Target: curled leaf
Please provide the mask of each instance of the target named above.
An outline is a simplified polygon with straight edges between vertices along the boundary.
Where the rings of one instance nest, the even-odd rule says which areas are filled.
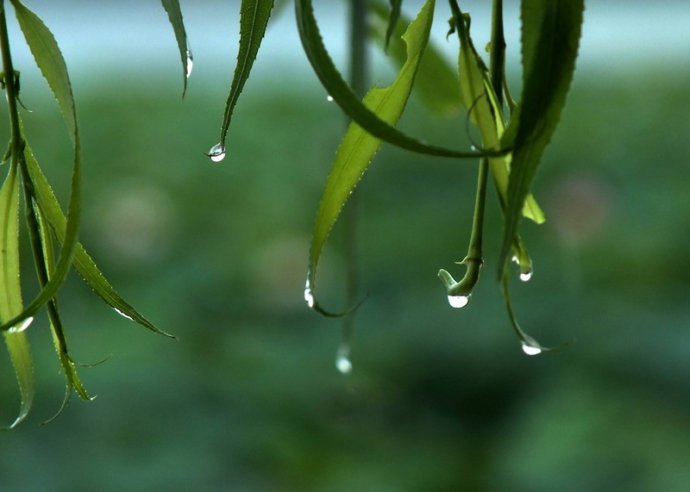
[[[372,135],[353,122],[349,126],[337,152],[323,192],[313,231],[310,254],[305,300],[315,310],[327,314],[315,299],[316,273],[323,248],[329,235],[350,195],[366,171],[381,144],[381,140]],[[393,83],[385,88],[374,88],[363,98],[363,106],[378,119],[392,126],[396,124],[402,114],[410,95],[421,58],[428,41],[433,18],[434,0],[427,0],[416,18],[410,25],[403,37],[407,45],[407,59]]]

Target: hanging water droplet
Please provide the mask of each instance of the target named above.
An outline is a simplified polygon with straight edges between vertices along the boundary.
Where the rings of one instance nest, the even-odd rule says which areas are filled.
[[[448,295],[447,299],[450,306],[454,308],[463,308],[468,304],[469,300],[469,296],[457,295]]]
[[[226,152],[225,148],[222,143],[218,143],[211,148],[207,154],[213,162],[220,162],[226,157]]]
[[[522,349],[525,354],[531,356],[538,355],[542,353],[542,348],[537,346],[531,345],[525,342],[522,342]]]
[[[520,280],[524,282],[526,282],[530,280],[532,276],[533,272],[532,270],[528,270],[528,271],[521,272],[519,275]]]
[[[116,313],[125,318],[131,321],[134,321],[132,317],[115,307],[113,307],[113,309]]]
[[[188,50],[186,54],[187,55],[186,66],[186,78],[188,78],[191,76],[193,68],[193,57],[191,51]]]
[[[476,146],[474,145],[470,145],[470,150],[473,151],[473,152],[478,150]]]
[[[34,317],[29,317],[25,319],[22,322],[15,326],[10,327],[7,331],[9,332],[7,333],[20,333],[24,331],[31,325],[34,320]]]
[[[313,294],[312,289],[311,289],[309,280],[306,281],[304,292],[304,299],[307,304],[309,308],[313,308],[315,303]]]
[[[333,102],[334,100],[334,99],[331,95],[327,95],[327,102]]]
[[[345,375],[350,374],[353,368],[350,358],[350,351],[349,346],[345,345],[341,345],[338,349],[336,356],[336,360],[335,364],[337,369],[341,374]]]

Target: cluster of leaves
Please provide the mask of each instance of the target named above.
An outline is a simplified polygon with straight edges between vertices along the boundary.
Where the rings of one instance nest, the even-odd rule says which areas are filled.
[[[317,297],[317,272],[324,246],[345,205],[383,142],[417,153],[452,159],[471,159],[479,162],[477,195],[470,244],[465,258],[466,274],[458,282],[445,269],[439,272],[452,307],[466,306],[483,264],[482,240],[487,180],[491,174],[505,219],[503,243],[496,263],[510,320],[527,354],[540,353],[545,349],[521,330],[513,315],[508,289],[509,271],[505,265],[511,257],[518,263],[523,281],[531,276],[531,260],[517,232],[522,215],[540,224],[545,218],[530,190],[539,163],[558,121],[574,71],[585,0],[533,0],[521,2],[523,86],[520,101],[513,102],[505,82],[505,46],[502,23],[502,1],[494,0],[489,65],[488,69],[470,37],[470,18],[454,0],[448,0],[452,11],[449,35],[456,32],[459,40],[458,71],[452,69],[429,44],[436,0],[426,0],[414,20],[404,19],[401,0],[370,0],[371,37],[379,39],[399,72],[389,87],[372,89],[360,100],[338,70],[323,43],[311,0],[295,0],[296,21],[305,54],[330,98],[352,119],[339,147],[324,189],[313,230],[304,296],[309,307],[326,316],[340,316],[324,309]],[[81,165],[79,136],[75,106],[66,66],[53,35],[38,17],[18,0],[10,0],[35,60],[53,92],[65,120],[74,149],[72,184],[67,216],[62,211],[26,140],[19,113],[19,74],[13,69],[3,1],[0,5],[0,38],[4,71],[2,82],[7,94],[12,137],[2,163],[10,163],[0,195],[0,326],[19,382],[22,408],[12,427],[25,418],[31,406],[34,391],[31,357],[25,331],[41,307],[47,310],[57,352],[66,380],[65,404],[74,390],[82,399],[90,398],[78,377],[75,364],[69,355],[58,308],[57,293],[72,265],[98,295],[119,313],[154,331],[161,332],[116,293],[78,241]],[[478,127],[482,142],[466,151],[426,143],[395,128],[415,87],[433,109],[464,105],[468,120]],[[225,159],[226,141],[235,106],[249,76],[275,6],[274,0],[242,0],[240,8],[240,38],[237,63],[226,105],[218,143],[207,153],[215,163]],[[19,255],[19,211],[23,207],[40,289],[33,301],[24,308],[21,293]],[[185,93],[193,61],[178,0],[160,0],[170,19],[179,48]]]

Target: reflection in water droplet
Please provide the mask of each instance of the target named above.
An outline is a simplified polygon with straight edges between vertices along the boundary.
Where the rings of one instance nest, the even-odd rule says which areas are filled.
[[[133,321],[133,318],[120,310],[117,308],[113,307],[114,311],[121,316],[131,321]]]
[[[327,101],[329,102],[333,102],[334,100],[334,98],[330,95],[327,96]]]
[[[304,299],[307,304],[309,308],[313,308],[315,303],[314,298],[310,284],[309,280],[306,281],[304,292]]]
[[[527,344],[528,343],[522,342],[522,349],[524,353],[531,356],[538,355],[542,353],[542,348]]]
[[[524,282],[526,282],[530,280],[532,276],[533,273],[532,270],[528,270],[530,271],[522,272],[519,275],[520,280]]]
[[[341,345],[338,349],[336,356],[336,362],[335,364],[337,369],[340,373],[345,375],[350,374],[353,368],[352,364],[349,357],[350,353],[349,346],[345,345]]]
[[[468,304],[469,300],[469,296],[455,295],[448,295],[448,302],[452,308],[463,308]]]
[[[207,154],[213,162],[221,162],[225,158],[226,154],[225,148],[222,143],[218,143],[211,148]]]
[[[9,332],[7,333],[20,333],[26,330],[32,323],[34,319],[34,317],[29,317],[25,319],[22,322],[15,326],[10,327],[7,331]]]
[[[191,76],[193,68],[193,57],[191,51],[187,50],[187,62],[186,77],[188,78]]]

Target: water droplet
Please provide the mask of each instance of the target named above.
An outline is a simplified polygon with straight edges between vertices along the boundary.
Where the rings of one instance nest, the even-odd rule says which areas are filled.
[[[226,157],[226,152],[225,148],[222,143],[218,143],[211,148],[207,154],[213,162],[220,162]]]
[[[113,307],[113,309],[116,313],[125,318],[131,321],[134,321],[133,318],[117,308]]]
[[[187,54],[187,62],[186,77],[188,78],[191,76],[193,68],[193,57],[191,51],[188,50],[186,54]]]
[[[353,368],[351,361],[349,357],[350,353],[350,348],[346,345],[341,345],[338,349],[336,356],[336,360],[335,364],[337,369],[341,374],[345,375],[350,374]]]
[[[522,349],[524,353],[530,356],[538,355],[542,353],[542,348],[537,346],[531,345],[525,342],[522,342]]]
[[[524,282],[526,282],[530,280],[532,276],[533,273],[532,270],[527,270],[529,271],[521,272],[519,275],[520,280]]]
[[[470,150],[472,151],[476,151],[478,150],[476,146],[474,145],[470,145]]]
[[[313,308],[315,303],[315,302],[312,290],[310,286],[310,284],[309,280],[306,281],[304,292],[304,299],[307,304],[309,308]]]
[[[457,295],[448,295],[447,299],[450,306],[454,308],[463,308],[468,304],[469,300],[469,296]]]
[[[31,325],[34,320],[34,317],[27,317],[27,318],[17,325],[9,328],[7,333],[20,333],[24,331]]]
[[[331,95],[327,95],[327,101],[329,102],[333,102],[334,100],[334,99]]]
[[[519,259],[517,255],[513,255],[511,259],[514,263],[519,265]]]

